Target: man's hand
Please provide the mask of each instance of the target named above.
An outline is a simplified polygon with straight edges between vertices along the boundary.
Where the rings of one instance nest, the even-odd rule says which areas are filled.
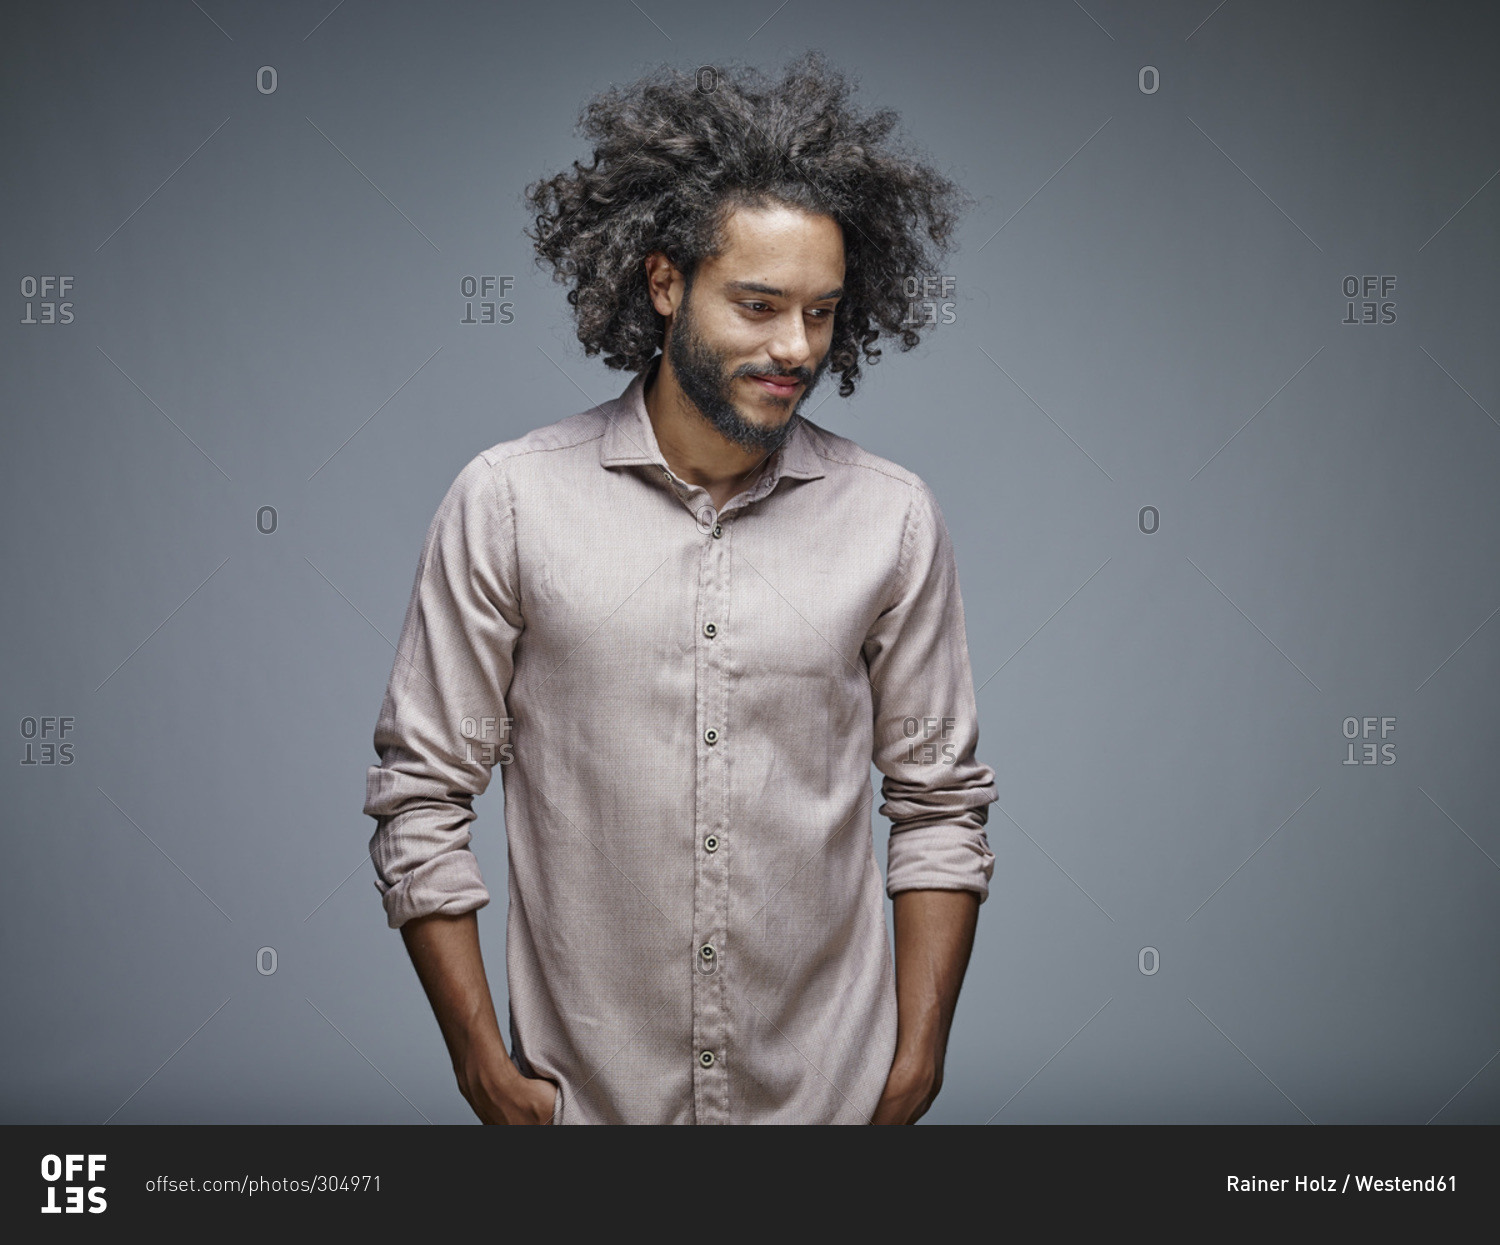
[[[507,1054],[499,1029],[482,961],[475,912],[454,916],[435,914],[409,920],[401,928],[402,936],[447,1044],[459,1089],[482,1122],[489,1124],[550,1124],[558,1089],[550,1080],[524,1077]]]
[[[913,1124],[925,1114],[941,1089],[941,1069],[930,1064],[904,1064],[898,1061],[892,1068],[880,1101],[871,1120],[872,1124]]]
[[[871,1119],[871,1124],[911,1124],[925,1114],[940,1090],[948,1035],[977,925],[979,896],[969,891],[912,890],[896,894],[894,901],[896,951],[895,956],[898,1020],[897,1049],[882,1097]]]
[[[488,1051],[484,1056],[469,1059],[455,1069],[461,1093],[482,1122],[486,1124],[549,1124],[553,1116],[558,1088],[552,1081],[541,1078],[528,1078],[521,1075],[502,1048]]]

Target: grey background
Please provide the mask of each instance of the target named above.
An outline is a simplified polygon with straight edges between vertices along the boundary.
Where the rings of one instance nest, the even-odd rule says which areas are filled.
[[[373,888],[361,805],[374,723],[427,521],[456,472],[478,450],[618,394],[627,378],[581,356],[558,288],[530,262],[521,187],[587,153],[572,127],[586,97],[663,61],[780,63],[821,47],[978,199],[952,261],[954,319],[909,356],[890,352],[851,402],[816,393],[814,420],[920,473],[938,493],[956,542],[983,728],[980,753],[999,773],[989,827],[998,861],[932,1122],[1494,1122],[1500,1115],[1496,828],[1497,279],[1500,143],[1495,20],[1478,5],[1171,3],[593,3],[544,6],[206,3],[11,8],[4,68],[4,545],[3,988],[0,1117],[7,1121],[467,1121],[434,1021]],[[504,835],[499,781],[480,802],[476,849],[496,901],[481,916],[486,957],[503,1013]],[[513,275],[512,324],[463,326],[462,277]],[[73,765],[24,766],[23,718],[72,715]],[[1394,275],[1394,324],[1349,325],[1345,276]],[[72,324],[28,324],[22,281],[71,275]],[[1349,765],[1349,718],[1393,718],[1394,764]],[[277,508],[277,532],[257,533],[259,507]],[[579,533],[610,520],[581,505]]]

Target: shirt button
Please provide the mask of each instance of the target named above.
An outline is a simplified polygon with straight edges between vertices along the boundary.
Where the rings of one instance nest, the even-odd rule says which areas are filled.
[[[710,944],[704,944],[700,949],[699,953],[702,959],[706,962],[712,962],[715,958],[716,953],[714,947]]]
[[[718,539],[722,537],[722,525],[719,523],[715,523],[712,529],[712,534],[713,538]]]
[[[698,1059],[701,1065],[705,1068],[712,1067],[715,1061],[715,1056],[713,1052],[709,1050],[705,1050],[699,1053]]]
[[[719,838],[715,835],[711,834],[704,839],[704,847],[707,852],[711,853],[716,852],[720,844]]]
[[[716,637],[718,630],[716,624],[712,622],[704,623],[703,633],[707,638],[712,639]]]
[[[718,741],[719,737],[719,732],[714,728],[708,728],[704,734],[704,739],[705,743],[711,746],[715,745]]]

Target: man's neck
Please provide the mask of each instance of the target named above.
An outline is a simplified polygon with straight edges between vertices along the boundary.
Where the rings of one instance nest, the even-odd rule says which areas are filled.
[[[731,498],[752,485],[772,452],[740,446],[722,435],[696,409],[680,387],[668,361],[663,357],[644,392],[645,405],[659,447],[671,470],[685,482],[703,487],[720,510]]]

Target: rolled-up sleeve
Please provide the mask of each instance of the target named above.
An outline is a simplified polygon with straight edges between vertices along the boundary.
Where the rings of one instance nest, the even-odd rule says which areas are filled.
[[[883,775],[881,812],[892,824],[888,855],[887,894],[918,889],[971,890],[985,900],[995,861],[983,828],[996,795],[994,771],[975,757],[979,731],[962,604],[951,539],[935,498],[923,482],[912,488],[893,598],[868,633],[864,650],[874,696],[874,763]]]
[[[479,455],[464,468],[445,495],[427,533],[373,742],[381,763],[368,767],[364,812],[377,820],[369,846],[390,928],[431,913],[460,914],[484,906],[490,899],[470,846],[473,798],[487,789],[494,764],[507,760],[510,734],[505,704],[521,622],[515,588],[515,537],[503,462]]]

